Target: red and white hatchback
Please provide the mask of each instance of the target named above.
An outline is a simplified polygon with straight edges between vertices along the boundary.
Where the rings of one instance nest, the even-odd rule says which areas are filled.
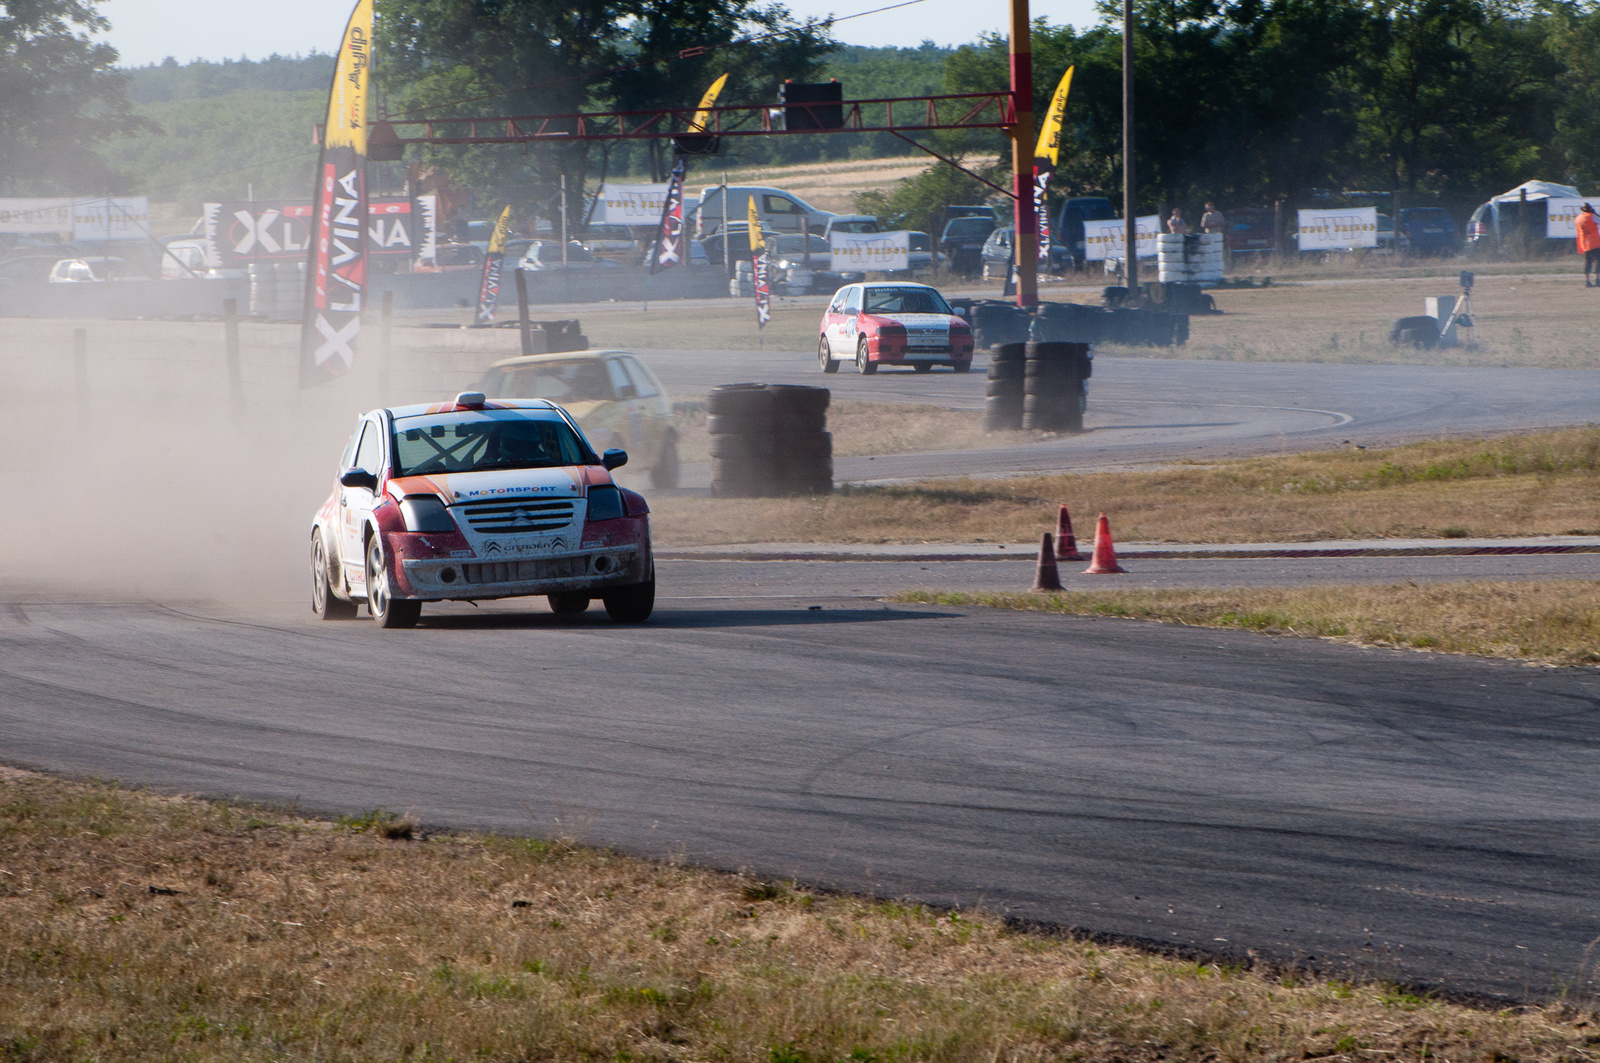
[[[613,620],[632,623],[647,619],[654,608],[655,582],[647,506],[643,497],[614,483],[610,472],[628,460],[622,449],[597,455],[565,410],[543,399],[486,400],[482,393],[468,392],[447,403],[374,410],[362,416],[344,451],[332,493],[316,513],[310,538],[313,612],[325,619],[352,617],[363,599],[372,618],[385,627],[410,627],[417,622],[423,602],[545,595],[555,613],[580,613],[598,596]]]
[[[851,284],[837,291],[822,321],[818,352],[820,367],[826,373],[836,372],[841,361],[853,358],[858,371],[872,375],[880,365],[911,366],[922,373],[937,365],[948,365],[957,372],[970,371],[974,345],[973,333],[965,319],[956,315],[940,293],[929,285],[900,282]]]

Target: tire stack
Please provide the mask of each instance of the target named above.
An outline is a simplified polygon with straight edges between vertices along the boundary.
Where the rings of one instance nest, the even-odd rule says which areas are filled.
[[[991,360],[986,388],[985,411],[983,425],[985,431],[1013,431],[1022,429],[1024,409],[1026,352],[1028,343],[994,344],[991,348]]]
[[[1107,338],[1105,334],[1110,315],[1104,309],[1084,304],[1047,302],[1039,304],[1033,320],[1029,338],[1036,341],[1067,342],[1084,344],[1102,342]]]
[[[1085,393],[1084,382],[1092,370],[1087,343],[1032,341],[1025,345],[1024,392],[1022,428],[1026,430],[1061,432],[1082,432]]]
[[[707,402],[711,463],[711,491],[715,497],[770,497],[799,494],[822,494],[833,490],[831,435],[826,429],[826,412],[831,396],[826,388],[751,383],[719,386],[711,391]]]
[[[1158,233],[1158,281],[1165,283],[1215,284],[1221,281],[1224,267],[1223,233],[1178,234]]]

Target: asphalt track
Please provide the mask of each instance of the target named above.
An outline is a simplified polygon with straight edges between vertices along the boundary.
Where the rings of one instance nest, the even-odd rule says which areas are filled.
[[[1600,374],[1584,371],[1501,368],[1222,362],[1103,357],[1096,358],[1083,434],[1038,443],[962,451],[835,458],[836,477],[855,482],[948,476],[1092,469],[1184,459],[1196,460],[1355,445],[1379,446],[1426,437],[1493,433],[1592,423],[1600,406]],[[669,391],[677,395],[701,395],[717,384],[748,380],[828,386],[837,400],[928,404],[981,411],[985,386],[984,359],[968,374],[884,370],[867,378],[847,367],[832,375],[819,373],[813,354],[771,351],[640,350]],[[685,483],[697,487],[708,474],[704,468],[692,470]]]
[[[417,631],[382,633],[366,622],[317,623],[298,608],[18,601],[0,611],[0,724],[11,763],[322,809],[409,808],[430,824],[572,834],[586,841],[846,889],[909,896],[1170,945],[1501,996],[1585,995],[1592,987],[1600,885],[1600,674],[1168,626],[832,599],[732,598],[666,601],[648,626],[618,628],[596,611],[572,621],[508,607],[431,609]]]

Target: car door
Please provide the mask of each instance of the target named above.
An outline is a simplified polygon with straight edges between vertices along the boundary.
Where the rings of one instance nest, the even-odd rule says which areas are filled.
[[[854,311],[849,309],[853,297],[858,310],[860,302],[860,286],[849,286],[839,292],[829,309],[826,330],[831,353],[836,357],[852,357],[854,352]]]
[[[634,387],[633,404],[639,415],[638,422],[642,440],[641,464],[655,465],[660,456],[671,417],[670,403],[656,378],[636,356],[624,355],[616,360],[623,365]]]
[[[348,585],[365,587],[363,532],[375,505],[375,490],[364,487],[349,487],[341,485],[339,514],[340,534],[340,554]],[[376,477],[381,475],[385,450],[381,427],[373,418],[366,418],[363,423],[360,438],[351,468],[364,470]]]
[[[642,458],[648,454],[647,440],[644,425],[644,415],[634,382],[629,377],[621,359],[617,357],[609,357],[604,360],[607,375],[621,412],[623,447],[630,451],[630,457],[634,451]]]

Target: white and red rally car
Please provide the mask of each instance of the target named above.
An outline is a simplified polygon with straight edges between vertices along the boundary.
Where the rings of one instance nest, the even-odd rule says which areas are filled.
[[[841,360],[853,358],[858,371],[872,375],[880,365],[910,365],[920,372],[930,371],[935,365],[950,365],[957,373],[970,371],[975,340],[967,321],[955,314],[939,292],[929,285],[901,282],[851,284],[838,290],[823,317],[818,352],[820,367],[824,373],[836,372]]]
[[[482,393],[468,392],[447,403],[373,410],[362,417],[344,450],[332,494],[317,512],[310,539],[313,611],[326,620],[354,616],[360,600],[383,627],[414,626],[424,602],[546,595],[555,613],[580,613],[598,596],[614,621],[643,622],[653,611],[655,584],[647,506],[643,496],[614,484],[610,471],[627,462],[626,452],[613,449],[598,457],[566,411],[545,400],[486,400]]]

